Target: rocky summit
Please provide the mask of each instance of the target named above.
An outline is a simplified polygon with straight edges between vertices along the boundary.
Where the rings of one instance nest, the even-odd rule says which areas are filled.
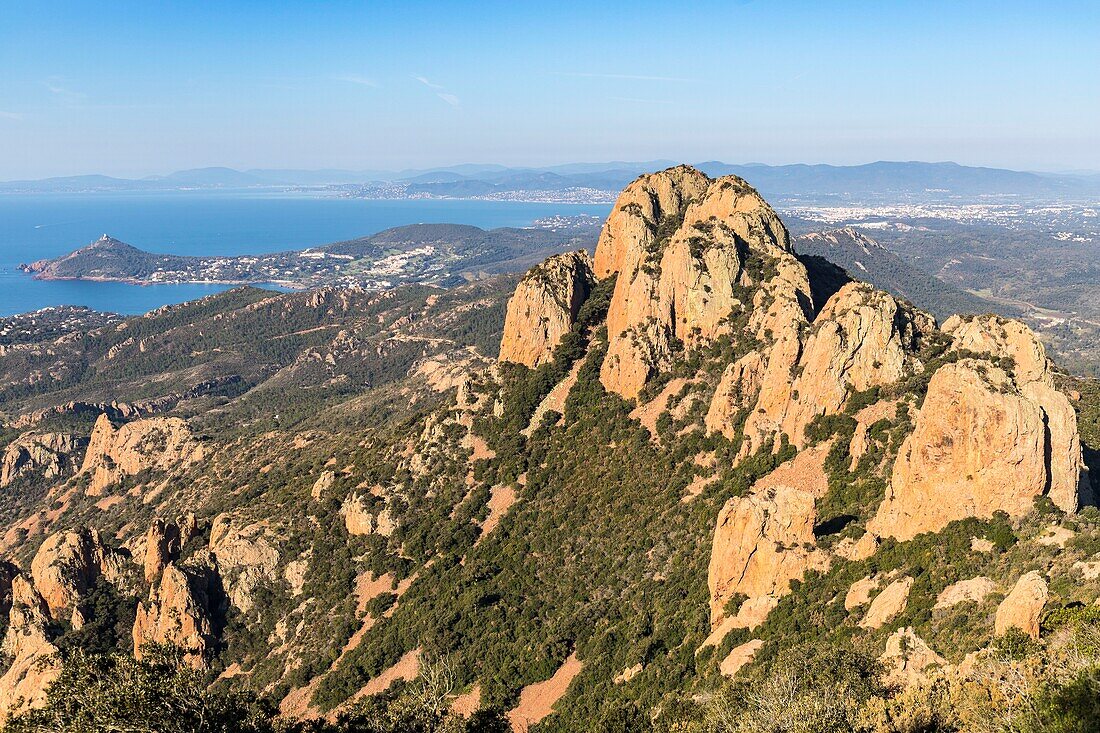
[[[796,252],[780,216],[745,180],[679,166],[639,177],[618,196],[594,250],[556,253],[521,277],[501,276],[448,289],[416,285],[375,292],[343,287],[279,295],[245,288],[0,353],[0,408],[5,424],[0,472],[0,630],[3,634],[0,712],[32,723],[65,696],[83,654],[154,667],[169,648],[190,677],[276,710],[283,724],[338,725],[356,715],[397,714],[435,689],[433,713],[476,729],[701,731],[720,719],[743,725],[789,709],[834,727],[727,727],[720,730],[975,730],[998,711],[1036,698],[1097,662],[1100,526],[1088,470],[1099,449],[1090,422],[1100,409],[1100,389],[1057,371],[1031,329],[996,315],[957,314],[942,323],[904,299]]]

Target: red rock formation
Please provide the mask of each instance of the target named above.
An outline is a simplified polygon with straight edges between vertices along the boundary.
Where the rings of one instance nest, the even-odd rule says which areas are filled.
[[[500,360],[523,364],[533,368],[550,361],[554,350],[572,326],[583,303],[587,298],[594,282],[590,259],[587,252],[579,251],[555,255],[528,271],[520,281],[508,304],[500,352]]]

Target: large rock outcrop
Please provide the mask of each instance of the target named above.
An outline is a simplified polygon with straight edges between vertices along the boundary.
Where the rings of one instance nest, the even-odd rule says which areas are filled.
[[[914,430],[901,446],[884,502],[868,527],[879,535],[908,539],[924,531],[938,531],[951,521],[973,516],[988,517],[998,510],[1017,517],[1031,510],[1037,497],[1047,496],[1063,510],[1073,512],[1091,493],[1083,466],[1074,412],[1066,397],[1054,388],[1050,367],[1040,342],[1025,325],[991,315],[969,319],[951,318],[944,327],[959,355],[984,354],[993,358],[961,358],[940,368],[931,378],[924,403],[917,416]]]
[[[203,458],[203,447],[193,436],[186,422],[176,417],[156,417],[136,420],[115,428],[106,414],[102,414],[96,421],[80,472],[90,476],[88,492],[95,495],[126,477],[147,469],[166,471],[198,462]]]
[[[798,364],[799,375],[794,383],[791,400],[785,409],[780,428],[800,448],[804,443],[804,430],[816,417],[840,412],[851,392],[891,384],[917,368],[916,354],[923,338],[935,331],[935,322],[933,318],[866,284],[853,282],[846,285],[828,300],[817,315]]]
[[[68,620],[86,593],[100,580],[119,585],[126,578],[129,562],[125,555],[105,544],[99,532],[92,528],[54,533],[43,542],[31,562],[30,571],[34,587],[46,603],[52,618]]]
[[[66,433],[38,433],[32,432],[21,435],[6,446],[0,459],[0,488],[5,488],[22,476],[35,474],[47,481],[57,479],[74,472],[78,464],[76,455],[88,442],[86,438]]]
[[[1021,322],[992,315],[971,318],[953,317],[944,324],[944,331],[952,336],[952,348],[961,351],[987,353],[1004,361],[1006,370],[1010,370],[1019,393],[1038,407],[1042,415],[1045,430],[1044,443],[1049,456],[1047,462],[1047,495],[1055,505],[1067,512],[1073,512],[1084,502],[1092,501],[1092,489],[1083,459],[1075,412],[1067,397],[1055,388],[1052,367],[1042,344],[1033,331]]]
[[[816,520],[813,495],[805,491],[781,485],[744,497],[729,499],[719,514],[713,540],[708,576],[712,626],[718,626],[724,619],[726,606],[733,597],[743,595],[751,599],[767,596],[780,597],[790,591],[790,580],[799,579],[811,568],[822,570],[828,566],[828,556],[816,548],[813,530]]]
[[[46,689],[59,673],[59,668],[54,656],[59,652],[50,639],[50,618],[47,603],[35,589],[31,579],[4,562],[0,566],[0,586],[6,585],[7,592],[2,597],[7,608],[8,624],[0,649],[0,653],[11,661],[0,680],[0,721],[27,708],[40,705],[44,702]]]
[[[710,343],[717,337],[748,327],[762,335],[766,329],[777,335],[794,320],[805,322],[812,303],[806,270],[794,256],[786,230],[771,207],[744,181],[733,176],[712,180],[693,168],[682,166],[638,178],[619,197],[602,230],[594,261],[597,277],[618,276],[607,318],[609,345],[600,376],[606,389],[633,398],[656,371],[668,366],[675,351],[682,346],[689,349]],[[739,320],[748,315],[747,325]]]
[[[188,662],[197,668],[205,665],[207,651],[214,640],[214,621],[223,605],[219,599],[220,589],[216,571],[210,566],[196,565],[184,567],[171,562],[164,568],[158,585],[151,589],[148,603],[139,603],[133,629],[134,655],[140,659],[143,655],[143,649],[148,643],[171,644],[180,648]]]
[[[550,361],[554,350],[575,322],[581,306],[587,298],[595,281],[588,252],[579,251],[555,255],[528,271],[521,280],[508,304],[500,352],[500,360],[523,364],[533,368]]]
[[[255,606],[254,594],[262,583],[272,583],[278,580],[279,552],[265,522],[248,523],[227,513],[215,518],[211,529],[209,549],[217,564],[217,568],[231,603],[245,614]]]

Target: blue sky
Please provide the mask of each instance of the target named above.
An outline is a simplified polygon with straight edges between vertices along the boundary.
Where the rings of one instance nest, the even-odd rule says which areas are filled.
[[[673,159],[692,161],[861,163],[881,159],[940,160],[1038,170],[1100,169],[1100,2],[966,2],[587,2],[217,2],[4,0],[0,5],[0,179],[86,173],[144,175],[200,166],[387,169],[473,162],[538,165],[581,161]]]

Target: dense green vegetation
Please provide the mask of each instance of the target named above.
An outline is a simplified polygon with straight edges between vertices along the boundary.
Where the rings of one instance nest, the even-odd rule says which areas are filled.
[[[65,656],[59,678],[50,686],[45,706],[8,720],[3,729],[7,733],[239,733],[503,733],[510,730],[501,714],[484,710],[465,720],[449,711],[452,677],[447,673],[425,674],[425,679],[357,705],[331,721],[294,722],[279,718],[271,702],[224,684],[212,684],[209,676],[185,664],[177,649],[151,647],[141,662],[126,654],[99,654],[75,651]]]

